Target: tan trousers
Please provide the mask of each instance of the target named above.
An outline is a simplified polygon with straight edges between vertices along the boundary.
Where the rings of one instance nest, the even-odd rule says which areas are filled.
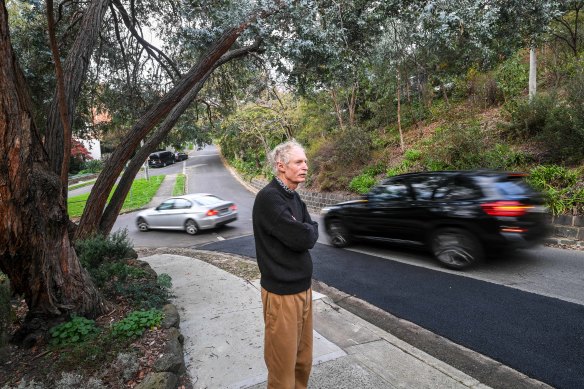
[[[312,313],[312,289],[297,294],[289,295],[280,295],[269,292],[262,288],[261,292],[265,326],[264,357],[268,372],[268,389],[296,389],[307,388],[308,381],[312,365],[313,334]]]

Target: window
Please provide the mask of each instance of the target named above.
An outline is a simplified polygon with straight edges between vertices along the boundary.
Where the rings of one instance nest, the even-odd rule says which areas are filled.
[[[185,199],[176,199],[174,205],[174,209],[187,209],[191,207],[192,205],[192,203]]]
[[[456,177],[452,180],[444,182],[444,185],[437,188],[433,198],[436,200],[469,200],[478,198],[482,196],[480,188],[470,181],[460,177]]]
[[[376,187],[372,193],[372,200],[377,201],[400,200],[409,199],[408,187],[405,183],[400,181],[401,182],[388,182],[383,185]]]
[[[423,176],[411,177],[410,181],[414,194],[416,200],[431,200],[434,194],[438,189],[446,181],[446,177],[438,176],[425,175]]]
[[[175,199],[169,199],[160,204],[157,208],[159,210],[167,210],[172,209],[174,205]]]

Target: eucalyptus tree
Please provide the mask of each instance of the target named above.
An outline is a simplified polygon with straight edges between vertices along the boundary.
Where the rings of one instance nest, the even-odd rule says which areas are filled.
[[[498,22],[495,26],[497,30],[497,37],[503,41],[516,46],[529,47],[530,51],[529,84],[529,92],[530,100],[536,94],[537,84],[537,55],[536,48],[543,40],[553,18],[558,17],[561,13],[560,4],[563,0],[535,0],[526,2],[518,0],[499,0],[493,2],[493,8],[496,9],[499,16]]]
[[[107,310],[107,305],[80,264],[72,240],[98,232],[109,233],[133,178],[148,155],[165,137],[199,94],[214,71],[234,59],[243,57],[264,47],[275,59],[279,50],[294,51],[293,47],[326,46],[326,41],[312,42],[313,37],[328,36],[316,3],[312,1],[264,0],[241,3],[228,1],[154,1],[93,0],[86,2],[63,1],[54,8],[51,0],[44,4],[34,1],[36,16],[48,25],[49,36],[44,50],[51,48],[55,71],[54,92],[45,95],[48,111],[40,120],[33,112],[28,81],[19,63],[20,54],[14,50],[5,0],[0,1],[0,151],[6,161],[0,167],[0,270],[7,274],[15,291],[24,295],[29,308],[26,324],[71,314],[95,317]],[[134,99],[140,113],[134,116],[130,109],[119,115],[129,118],[118,122],[126,127],[122,140],[112,153],[92,190],[79,225],[75,228],[68,218],[65,201],[67,182],[65,159],[70,142],[69,132],[80,115],[79,107],[84,98],[92,105],[92,98],[105,90],[121,99]],[[153,20],[150,29],[166,31],[168,54],[145,39],[141,27]],[[195,44],[190,48],[196,55],[180,57],[188,41]],[[106,198],[126,165],[124,172],[110,202]],[[114,108],[104,99],[100,102],[114,113]],[[146,65],[144,58],[153,59],[157,66]],[[288,65],[283,54],[279,64]],[[281,36],[290,39],[282,43]]]
[[[381,33],[381,27],[385,19],[396,16],[399,11],[400,1],[371,2],[366,0],[351,1],[347,0],[325,0],[318,3],[316,25],[311,28],[306,24],[295,26],[285,32],[285,36],[302,35],[309,39],[299,45],[286,45],[283,52],[278,52],[279,57],[284,54],[288,62],[284,63],[276,63],[277,69],[288,77],[288,81],[301,95],[310,96],[325,90],[330,94],[332,105],[337,115],[338,125],[341,129],[355,125],[360,88],[374,43]]]
[[[554,23],[550,27],[550,34],[560,42],[568,46],[569,49],[574,57],[578,56],[582,49],[582,42],[584,39],[584,32],[581,27],[583,16],[582,14],[584,10],[584,0],[566,0],[558,2],[558,12],[553,19]]]

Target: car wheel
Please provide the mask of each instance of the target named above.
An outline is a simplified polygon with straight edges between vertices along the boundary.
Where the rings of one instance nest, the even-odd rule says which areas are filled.
[[[340,219],[334,219],[329,222],[328,227],[328,232],[330,236],[330,241],[332,245],[339,248],[346,247],[350,242],[350,236],[346,228]]]
[[[188,220],[185,224],[185,229],[187,233],[191,235],[195,235],[198,231],[198,227],[195,221],[191,220]]]
[[[144,232],[148,231],[149,230],[149,226],[148,224],[143,218],[139,218],[137,221],[137,224],[139,231]]]
[[[483,260],[484,256],[484,251],[481,244],[475,236],[461,229],[455,228],[444,228],[437,231],[432,238],[431,247],[433,255],[445,266],[452,269],[463,269],[474,265]]]

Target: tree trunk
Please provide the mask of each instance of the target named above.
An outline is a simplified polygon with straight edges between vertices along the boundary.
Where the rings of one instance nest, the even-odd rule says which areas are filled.
[[[92,317],[105,313],[106,305],[85,270],[81,266],[69,238],[68,229],[69,221],[58,175],[51,168],[39,134],[32,120],[31,105],[26,82],[15,58],[10,41],[6,8],[3,1],[0,7],[0,104],[0,155],[4,155],[5,161],[0,167],[0,253],[0,270],[8,275],[15,292],[23,295],[29,308],[26,323],[40,323],[49,318],[71,313]]]
[[[356,110],[357,97],[358,89],[358,82],[355,82],[352,87],[351,90],[351,94],[348,106],[349,112],[349,126],[352,127],[355,125],[356,119],[356,114],[355,116]]]
[[[84,13],[81,28],[71,49],[68,54],[64,68],[64,91],[68,124],[70,129],[73,123],[75,110],[86,75],[92,53],[97,42],[105,13],[109,4],[109,0],[93,0]],[[69,158],[69,155],[65,155],[66,143],[72,141],[65,138],[59,107],[59,100],[57,90],[53,97],[47,121],[45,147],[48,153],[51,168],[57,175],[61,173],[64,158]],[[62,182],[63,187],[67,187],[67,182]]]
[[[537,84],[537,68],[536,49],[533,43],[530,48],[530,55],[529,78],[529,101],[532,101],[536,94]]]
[[[342,131],[344,128],[344,124],[341,107],[339,101],[338,102],[338,97],[335,89],[333,88],[331,91],[331,95],[338,120],[340,128]]]
[[[398,128],[400,139],[400,148],[403,153],[405,151],[405,147],[403,133],[401,125],[401,95],[400,91],[401,87],[400,73],[398,69],[397,72],[396,92],[397,96],[397,118]]]
[[[220,39],[215,43],[195,66],[167,93],[156,103],[137,121],[114,151],[106,163],[102,172],[95,183],[87,201],[85,208],[75,235],[75,239],[81,239],[95,234],[98,230],[104,208],[111,190],[126,163],[138,147],[140,142],[181,100],[215,65],[233,44],[249,24],[246,23],[226,31]]]

